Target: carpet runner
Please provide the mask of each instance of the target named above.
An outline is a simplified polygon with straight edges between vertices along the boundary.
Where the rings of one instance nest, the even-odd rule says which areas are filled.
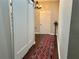
[[[39,45],[35,48],[34,48],[32,52],[27,54],[25,58],[22,59],[58,59],[57,56],[58,58],[57,53],[56,40],[55,42],[56,38],[55,40],[56,36],[46,35],[40,40],[41,41],[37,44]]]

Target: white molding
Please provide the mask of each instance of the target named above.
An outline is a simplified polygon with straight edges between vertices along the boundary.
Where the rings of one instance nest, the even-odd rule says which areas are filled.
[[[24,56],[35,43],[35,41],[34,40],[30,41],[19,50],[19,53],[18,51],[15,57],[15,59],[19,59],[24,57]]]
[[[49,33],[43,33],[35,32],[35,34],[51,34]]]
[[[35,34],[41,34],[39,32],[35,32]]]
[[[46,33],[51,35],[55,35],[54,33]],[[37,32],[35,34],[42,34]],[[44,34],[46,34],[45,32]],[[58,35],[57,33],[56,35]],[[43,34],[43,33],[42,33]]]
[[[51,35],[56,35],[53,33],[48,33]],[[55,34],[58,36],[58,33]]]
[[[56,35],[53,33],[48,33],[51,35]]]

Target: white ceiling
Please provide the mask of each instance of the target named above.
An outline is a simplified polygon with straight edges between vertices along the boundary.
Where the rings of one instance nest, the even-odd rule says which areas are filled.
[[[58,0],[34,0],[37,1],[43,2],[46,1],[52,1],[50,2],[55,1],[60,1]]]

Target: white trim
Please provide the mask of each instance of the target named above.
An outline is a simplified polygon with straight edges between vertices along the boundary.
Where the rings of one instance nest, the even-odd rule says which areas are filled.
[[[56,34],[53,33],[48,33],[46,34],[54,35]],[[42,34],[37,32],[36,32],[35,34]],[[43,33],[45,34],[47,33]],[[58,34],[57,33],[57,35],[58,35]]]
[[[39,32],[35,32],[35,34],[41,34]]]
[[[43,33],[35,32],[35,34],[50,34],[55,35],[52,33]]]
[[[28,44],[24,45],[17,53],[15,57],[15,59],[19,59],[24,57],[24,56],[35,43],[35,41],[33,40],[31,41],[29,41]]]
[[[54,33],[50,33],[50,35],[56,35]]]
[[[54,33],[50,33],[50,35],[55,35]],[[57,36],[59,34],[57,33],[56,33]]]

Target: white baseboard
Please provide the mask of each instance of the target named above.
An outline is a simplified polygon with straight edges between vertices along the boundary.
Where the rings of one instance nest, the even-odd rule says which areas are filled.
[[[15,59],[22,59],[24,56],[35,43],[34,39],[33,41],[29,41],[28,44],[27,44],[24,46],[23,47],[18,53],[17,51],[17,56],[16,54]]]
[[[55,35],[54,33],[42,33],[42,34],[46,34]],[[36,32],[35,34],[41,34],[41,33]]]
[[[35,34],[41,34],[39,32],[35,32]]]
[[[55,35],[54,33],[50,33],[50,35]],[[56,34],[58,37],[58,33]]]
[[[56,35],[54,33],[50,33],[50,35]]]

